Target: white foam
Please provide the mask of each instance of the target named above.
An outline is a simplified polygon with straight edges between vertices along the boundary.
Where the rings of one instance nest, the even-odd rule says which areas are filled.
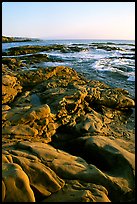
[[[47,66],[60,66],[64,65],[64,66],[69,64],[70,63],[62,62],[44,62],[44,65]]]
[[[131,76],[126,80],[129,81],[135,81],[135,76]]]

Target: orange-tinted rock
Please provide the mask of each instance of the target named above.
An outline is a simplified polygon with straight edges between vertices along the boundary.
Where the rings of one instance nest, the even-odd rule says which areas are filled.
[[[12,102],[17,94],[21,92],[22,88],[20,85],[20,83],[18,82],[16,77],[8,75],[4,75],[3,77],[2,75],[2,104],[4,104]]]
[[[128,141],[122,145],[122,140],[119,141],[120,138],[126,140],[127,136],[134,137],[134,133],[127,128],[126,123],[131,114],[135,104],[134,100],[130,97],[126,91],[116,88],[112,88],[99,81],[90,81],[85,79],[73,69],[63,66],[50,68],[33,71],[25,71],[14,72],[16,77],[8,75],[3,75],[3,109],[2,113],[3,153],[3,165],[17,164],[27,176],[30,182],[24,184],[27,193],[25,199],[32,199],[33,195],[36,202],[42,201],[49,202],[53,201],[64,202],[70,201],[81,202],[93,202],[126,201],[134,200],[134,155],[133,144],[129,145]],[[18,191],[18,189],[13,189],[13,196],[9,192],[9,197],[6,197],[10,187],[7,180],[3,184],[3,190],[2,195],[4,201],[18,199],[14,196]],[[12,175],[8,182],[12,184],[15,179]],[[20,201],[24,191],[21,191],[19,197]],[[7,74],[7,66],[3,71]],[[17,63],[12,59],[13,64]],[[22,95],[18,93],[22,90]],[[7,172],[5,168],[3,172]],[[72,180],[76,180],[73,184]]]
[[[2,184],[3,198],[3,202],[35,202],[35,199],[34,194],[31,188],[30,187],[29,179],[28,177],[22,169],[18,164],[10,163],[3,163],[2,168],[2,178],[3,186]]]

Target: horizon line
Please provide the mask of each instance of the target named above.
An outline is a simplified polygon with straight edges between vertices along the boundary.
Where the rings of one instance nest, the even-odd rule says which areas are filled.
[[[25,37],[21,36],[11,36],[1,35],[5,37],[21,38],[23,38],[35,39],[48,40],[128,40],[135,41],[135,39],[112,39],[104,38],[106,39],[94,38],[61,38],[63,39],[59,38],[53,38],[39,37],[27,37],[23,36]]]

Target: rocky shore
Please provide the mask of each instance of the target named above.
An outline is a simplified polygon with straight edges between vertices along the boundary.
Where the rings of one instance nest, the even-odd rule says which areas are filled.
[[[48,56],[36,53],[43,50],[54,49],[54,46],[37,47],[38,48],[25,47],[20,50],[14,47],[10,50],[8,55],[12,54],[16,55],[29,53],[31,56],[13,57],[3,57],[2,62],[2,201],[5,202],[131,202],[135,201],[135,140],[134,123],[129,123],[129,118],[133,117],[133,113],[135,106],[135,101],[126,90],[119,88],[113,88],[100,81],[87,79],[72,68],[64,66],[51,67],[47,68],[40,67],[33,70],[29,69],[30,65],[34,65],[36,68],[36,63],[40,63],[47,60],[54,61],[58,59],[49,59]],[[64,52],[64,47],[56,46],[56,49],[60,49]],[[71,46],[72,52],[76,47]]]

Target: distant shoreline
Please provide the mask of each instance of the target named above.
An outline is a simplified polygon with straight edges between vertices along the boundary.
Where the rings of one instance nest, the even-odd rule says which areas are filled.
[[[21,42],[34,41],[41,41],[38,39],[27,38],[21,37],[10,37],[2,36],[2,43],[6,43],[15,42]]]
[[[77,39],[73,38],[75,39],[69,38],[71,39],[67,38],[61,38],[63,39],[54,38],[56,39],[48,38],[43,38],[45,37],[41,38],[43,37],[38,38],[24,37],[12,37],[2,36],[2,43],[11,42],[21,42],[34,41],[49,40],[56,41],[56,40],[60,41],[64,40],[68,41],[66,40],[70,41],[68,40],[78,40],[76,41],[82,40],[89,41],[87,40],[100,41],[134,41],[135,43],[135,39]]]

